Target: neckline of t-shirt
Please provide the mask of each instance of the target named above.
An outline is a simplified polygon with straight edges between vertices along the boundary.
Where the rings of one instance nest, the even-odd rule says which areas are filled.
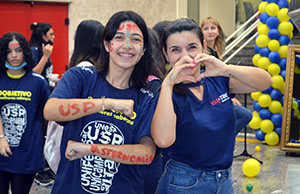
[[[124,91],[122,92],[127,91],[128,91],[133,87],[129,87],[124,89],[117,88],[113,86],[107,81],[105,77],[102,77],[102,78],[109,87],[117,91]]]

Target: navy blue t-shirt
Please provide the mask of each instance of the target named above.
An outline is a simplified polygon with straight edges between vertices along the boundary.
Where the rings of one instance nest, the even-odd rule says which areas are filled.
[[[44,120],[43,115],[43,108],[49,96],[49,90],[45,79],[40,74],[29,72],[20,78],[12,78],[3,73],[0,76],[0,103],[1,117],[5,136],[10,146],[10,148],[13,154],[7,158],[1,155],[0,156],[0,170],[8,171],[14,173],[25,174],[34,173],[44,168],[43,143],[42,131],[41,127]]]
[[[132,144],[137,144],[142,136],[150,136],[150,127],[156,103],[154,96],[150,91],[144,89],[138,90],[131,87],[127,89],[118,89],[109,84],[106,79],[98,75],[94,69],[86,67],[73,67],[65,73],[50,97],[67,99],[74,98],[100,98],[104,95],[106,98],[123,99],[130,99],[134,100],[134,116],[130,118],[113,110],[107,110],[98,112],[73,121],[67,122],[64,128],[61,147],[61,159],[52,192],[54,194],[68,193],[72,194],[93,193],[123,193],[138,194],[143,193],[143,178],[138,165],[128,165],[122,164],[96,156],[86,156],[80,159],[73,161],[68,161],[64,156],[65,151],[68,139],[88,144],[111,144],[115,145]],[[70,110],[71,112],[76,110]]]
[[[196,169],[216,170],[221,169],[226,169],[230,167],[232,163],[235,140],[235,117],[229,91],[229,78],[223,77],[209,77],[204,79],[203,85],[204,89],[203,100],[199,100],[190,90],[190,95],[184,96],[174,93],[173,96],[174,110],[177,116],[176,131],[176,140],[171,149],[170,158],[187,164]]]
[[[53,72],[53,65],[50,58],[49,58],[47,63],[45,65],[41,74],[47,81],[50,92],[52,91],[55,85],[55,83],[52,79],[51,77]],[[33,58],[35,62],[35,65],[33,66],[36,66],[42,57],[43,55],[43,53],[39,51],[37,47],[33,46],[29,48],[31,48]]]

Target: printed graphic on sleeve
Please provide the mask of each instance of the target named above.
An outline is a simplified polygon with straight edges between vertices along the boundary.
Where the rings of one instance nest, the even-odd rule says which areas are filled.
[[[109,190],[112,184],[114,176],[118,171],[119,163],[106,159],[102,158],[98,156],[86,156],[81,159],[81,185],[83,189],[89,193],[105,194],[109,193]],[[120,129],[116,126],[114,124],[102,121],[94,121],[87,124],[84,128],[81,133],[81,142],[87,144],[105,144],[120,145],[124,144],[124,137]]]
[[[27,125],[27,113],[25,107],[19,104],[13,103],[8,103],[10,104],[6,104],[2,107],[1,112],[2,119],[4,130],[5,135],[11,147],[18,147],[20,143],[23,134]]]

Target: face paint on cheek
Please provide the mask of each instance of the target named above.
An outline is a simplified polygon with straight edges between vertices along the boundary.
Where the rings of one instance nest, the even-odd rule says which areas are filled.
[[[109,51],[111,53],[113,50],[113,43],[111,43]]]
[[[19,42],[11,42],[10,44],[9,42],[8,48],[10,49],[14,49],[20,47]]]

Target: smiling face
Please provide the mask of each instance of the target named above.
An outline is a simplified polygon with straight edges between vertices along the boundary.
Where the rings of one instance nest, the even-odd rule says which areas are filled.
[[[191,57],[193,59],[199,54],[203,52],[202,44],[201,43],[199,38],[195,32],[191,31],[184,31],[182,32],[178,32],[173,34],[169,36],[166,43],[167,43],[167,49],[165,52],[166,57],[170,63],[171,66],[173,67],[182,57],[187,56]],[[200,73],[200,69],[199,71],[200,66],[198,65],[192,68],[185,68],[184,73],[189,75],[193,75],[196,73]]]
[[[20,46],[19,42],[15,39],[11,40],[8,45],[7,56],[7,61],[11,66],[16,67],[20,66],[24,61],[24,56],[22,48]]]
[[[144,40],[142,32],[139,28],[134,22],[130,21],[125,21],[120,24],[116,33],[110,42],[104,41],[105,48],[108,53],[109,51],[109,65],[117,67],[124,69],[134,69],[134,67],[138,62],[144,53]]]

